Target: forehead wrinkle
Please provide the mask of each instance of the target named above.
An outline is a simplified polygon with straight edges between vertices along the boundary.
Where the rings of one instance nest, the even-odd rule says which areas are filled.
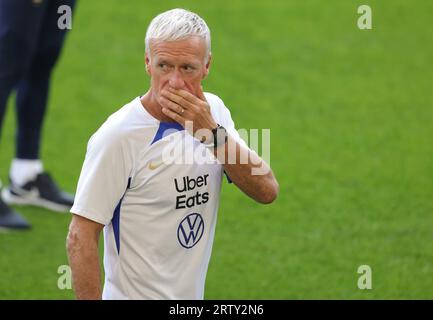
[[[162,54],[156,54],[153,56],[157,59],[154,59],[160,62],[163,61],[171,63],[186,64],[190,64],[197,63],[201,60],[195,56],[187,55],[182,55]]]
[[[150,53],[154,56],[159,59],[182,60],[195,61],[199,61],[203,59],[205,54],[204,51],[203,43],[192,42],[186,43],[181,41],[166,42],[162,41],[157,43],[153,42],[150,48]],[[201,51],[201,54],[198,53]]]

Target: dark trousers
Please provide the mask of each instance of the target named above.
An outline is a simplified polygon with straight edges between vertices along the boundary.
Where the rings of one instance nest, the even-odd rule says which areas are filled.
[[[0,0],[0,133],[2,125],[8,98],[13,90],[16,90],[17,131],[16,136],[16,157],[20,159],[39,159],[41,131],[49,92],[51,72],[59,56],[67,30],[59,30],[58,21],[62,14],[57,12],[59,5],[69,5],[72,9],[76,0]]]

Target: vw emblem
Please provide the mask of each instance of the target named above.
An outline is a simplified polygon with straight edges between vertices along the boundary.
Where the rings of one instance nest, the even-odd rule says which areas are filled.
[[[204,232],[204,223],[203,219],[200,214],[196,213],[192,213],[185,217],[180,223],[177,231],[177,235],[179,243],[185,248],[189,249],[196,245],[201,238]]]

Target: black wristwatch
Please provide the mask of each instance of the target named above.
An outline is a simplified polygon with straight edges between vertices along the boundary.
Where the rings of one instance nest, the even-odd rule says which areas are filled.
[[[205,144],[206,147],[209,148],[217,148],[217,147],[226,143],[228,139],[228,134],[226,129],[222,126],[218,124],[217,123],[217,127],[213,129],[212,128],[213,141]]]

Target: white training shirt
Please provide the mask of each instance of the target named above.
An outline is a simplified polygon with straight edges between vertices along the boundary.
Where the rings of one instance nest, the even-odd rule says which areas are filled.
[[[210,258],[217,216],[223,170],[210,151],[177,123],[160,122],[148,113],[137,97],[108,118],[89,141],[86,156],[79,180],[74,204],[71,212],[104,225],[104,257],[105,279],[103,299],[203,299],[205,279]],[[234,139],[246,146],[236,130],[229,111],[219,97],[205,92],[214,120],[225,127]],[[199,160],[206,159],[206,163],[191,160],[194,153],[203,156]],[[164,162],[170,157],[171,163]]]

